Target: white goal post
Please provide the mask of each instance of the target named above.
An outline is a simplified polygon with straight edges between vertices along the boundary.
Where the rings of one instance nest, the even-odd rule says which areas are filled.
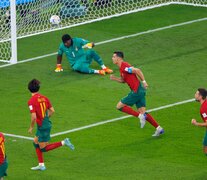
[[[207,0],[179,0],[175,1],[171,0],[1,0],[0,3],[0,62],[17,63],[17,39],[23,38],[40,34],[76,26],[101,20],[136,12],[172,4],[185,4],[190,5],[207,7]],[[49,20],[52,15],[58,15],[62,21],[57,25],[51,24]]]

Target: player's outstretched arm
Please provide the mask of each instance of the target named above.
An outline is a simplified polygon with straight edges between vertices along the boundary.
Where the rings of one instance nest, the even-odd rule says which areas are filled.
[[[57,62],[55,72],[59,72],[63,71],[62,64],[61,66],[62,60],[62,55],[57,55]]]
[[[83,48],[87,48],[90,49],[94,47],[95,46],[94,42],[89,42],[91,43],[88,43],[83,46]]]
[[[197,119],[192,119],[191,123],[196,126],[203,127],[207,127],[207,121],[203,122],[205,123],[200,123],[195,120]]]
[[[138,68],[136,68],[132,67],[132,73],[136,74],[138,77],[142,82],[145,89],[149,86],[148,85],[145,79],[144,75],[140,69]]]
[[[117,77],[113,75],[110,75],[110,80],[116,81],[120,83],[124,83],[124,81],[121,77]]]

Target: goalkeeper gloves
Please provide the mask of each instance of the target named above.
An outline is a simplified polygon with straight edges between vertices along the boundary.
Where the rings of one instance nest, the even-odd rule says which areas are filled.
[[[92,43],[88,43],[84,45],[83,48],[87,48],[90,49],[95,45]]]
[[[55,72],[59,72],[63,71],[62,66],[61,64],[57,64],[56,67]]]

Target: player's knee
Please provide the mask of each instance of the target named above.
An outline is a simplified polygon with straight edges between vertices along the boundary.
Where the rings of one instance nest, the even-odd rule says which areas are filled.
[[[116,109],[122,111],[122,109],[125,105],[123,103],[119,102],[116,106]]]
[[[120,107],[118,104],[116,107],[117,110],[122,111],[123,107]]]
[[[41,152],[46,152],[46,148],[44,147],[45,148],[40,148]]]

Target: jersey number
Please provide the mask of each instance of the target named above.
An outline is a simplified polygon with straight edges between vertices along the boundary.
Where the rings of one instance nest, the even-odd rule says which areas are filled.
[[[47,110],[45,102],[41,102],[40,105],[42,116],[44,118],[46,114],[46,108]]]
[[[5,159],[5,147],[3,142],[0,146],[0,148],[3,154],[3,155]]]

